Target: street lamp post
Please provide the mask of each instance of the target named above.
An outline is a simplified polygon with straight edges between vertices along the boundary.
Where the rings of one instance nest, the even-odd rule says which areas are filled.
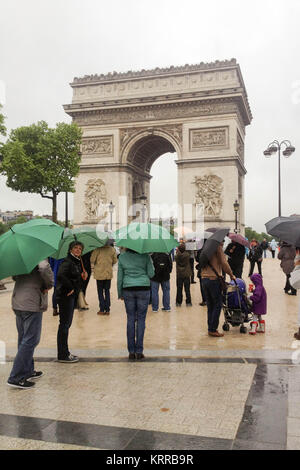
[[[237,233],[238,233],[238,223],[237,216],[239,209],[240,206],[238,201],[236,199],[233,205],[235,213],[235,227],[234,232]]]
[[[143,192],[142,196],[140,196],[140,200],[142,205],[141,213],[142,211],[142,222],[145,222],[145,214],[147,209],[146,208],[146,204],[147,198]]]
[[[65,195],[65,226],[67,229],[68,225],[68,193],[66,190]]]
[[[294,148],[289,140],[284,140],[280,143],[276,140],[275,140],[269,144],[267,148],[263,153],[264,153],[265,157],[269,158],[270,157],[278,152],[278,215],[281,216],[281,162],[280,164],[281,150],[284,145],[286,149],[282,151],[283,155],[287,158],[295,151],[295,146]]]
[[[113,201],[111,201],[108,207],[110,215],[110,231],[112,231],[112,216],[115,206],[112,202]]]

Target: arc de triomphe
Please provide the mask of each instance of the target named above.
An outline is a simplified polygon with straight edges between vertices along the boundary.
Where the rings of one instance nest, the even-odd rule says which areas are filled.
[[[83,130],[82,149],[82,159],[74,199],[74,225],[103,223],[108,220],[108,205],[111,200],[115,206],[114,216],[117,227],[127,224],[127,210],[132,204],[139,203],[140,196],[145,193],[149,205],[150,173],[151,167],[155,160],[167,152],[177,152],[178,180],[178,205],[183,211],[178,214],[181,225],[196,223],[196,204],[203,204],[205,224],[234,227],[234,218],[233,204],[236,199],[240,202],[239,223],[242,231],[244,226],[244,177],[246,173],[244,158],[245,127],[250,124],[252,117],[240,68],[235,59],[227,61],[217,61],[212,63],[121,73],[112,72],[106,75],[93,75],[75,79],[71,85],[73,92],[72,104],[65,105],[64,109]]]

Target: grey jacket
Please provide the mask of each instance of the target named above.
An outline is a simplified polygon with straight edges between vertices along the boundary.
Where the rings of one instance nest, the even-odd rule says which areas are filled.
[[[29,274],[19,275],[14,277],[15,283],[12,299],[12,306],[13,310],[36,312],[42,312],[47,310],[48,306],[48,293],[43,294],[43,290],[52,288],[54,284],[54,276],[48,261],[44,260],[38,264],[38,266]]]

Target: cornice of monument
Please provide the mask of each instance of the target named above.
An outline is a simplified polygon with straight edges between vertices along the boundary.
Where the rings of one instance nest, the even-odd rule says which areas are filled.
[[[236,59],[234,58],[229,60],[217,61],[206,63],[202,62],[198,64],[191,65],[187,64],[183,66],[172,66],[165,68],[161,68],[157,67],[154,69],[147,70],[143,69],[139,71],[116,72],[101,74],[86,75],[80,78],[75,77],[70,86],[74,86],[91,83],[100,83],[104,82],[125,80],[137,78],[151,77],[155,77],[163,75],[167,75],[187,73],[227,68],[238,65]]]
[[[153,119],[174,119],[182,117],[195,115],[195,111],[192,110],[196,107],[202,107],[204,111],[207,106],[207,114],[219,114],[225,112],[230,113],[229,109],[219,110],[214,108],[216,106],[220,107],[225,106],[237,106],[238,110],[243,114],[243,120],[245,125],[250,124],[252,117],[246,104],[244,95],[240,94],[228,96],[223,96],[215,97],[204,97],[200,99],[196,97],[178,101],[145,102],[131,103],[133,104],[125,103],[120,107],[115,106],[107,107],[99,106],[88,103],[64,105],[64,111],[77,121],[85,120],[93,116],[112,116],[109,120],[103,120],[103,124],[109,123],[121,123],[124,121],[120,117],[120,113],[127,116],[128,122],[137,121],[146,121],[151,120],[151,116],[143,118],[142,113],[163,110],[167,113],[167,110],[188,108],[185,116],[175,115],[177,116],[154,116]],[[134,115],[136,112],[140,115],[136,119],[130,117],[130,113]],[[88,120],[86,123],[81,125],[89,125]],[[231,112],[236,112],[233,108]]]
[[[221,164],[226,163],[230,163],[234,162],[238,167],[240,170],[241,174],[246,175],[247,171],[241,159],[238,155],[233,155],[235,156],[217,157],[216,156],[210,157],[202,157],[195,159],[185,159],[177,160],[175,161],[176,165],[181,166],[186,166],[203,164],[203,165],[212,163]]]

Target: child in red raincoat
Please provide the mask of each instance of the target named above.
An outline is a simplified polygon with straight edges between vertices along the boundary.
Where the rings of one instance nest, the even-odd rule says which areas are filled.
[[[261,333],[265,333],[265,322],[262,318],[267,312],[267,296],[266,291],[263,285],[262,275],[258,274],[253,274],[250,278],[253,283],[255,287],[253,294],[250,298],[252,302],[253,321],[250,324],[250,329],[249,333],[253,335],[257,332]]]

